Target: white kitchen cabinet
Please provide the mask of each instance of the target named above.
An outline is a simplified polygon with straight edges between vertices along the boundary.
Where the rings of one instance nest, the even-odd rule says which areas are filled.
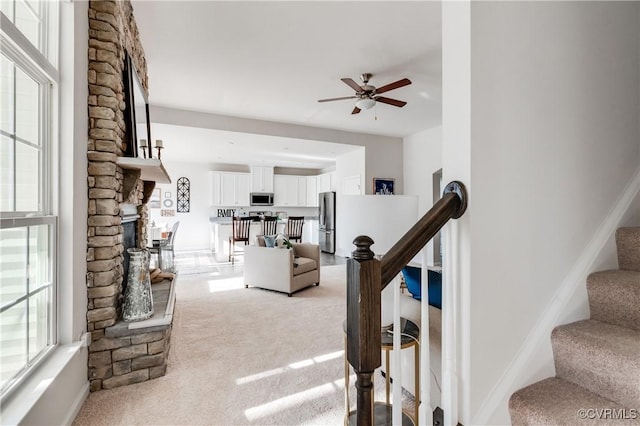
[[[251,192],[257,192],[270,193],[274,192],[274,167],[258,166],[251,166]]]
[[[301,207],[306,206],[307,198],[307,186],[306,176],[284,175],[274,175],[274,206]]]
[[[298,176],[297,179],[298,180],[297,187],[297,206],[307,206],[307,187],[306,183],[307,181],[306,176]]]
[[[297,176],[285,176],[285,196],[284,198],[286,206],[298,206],[298,180]]]
[[[210,205],[217,206],[222,205],[222,190],[221,186],[222,178],[222,173],[213,171],[210,174],[210,182],[211,186],[210,191]]]
[[[286,176],[282,175],[274,175],[274,206],[284,206],[286,197]]]
[[[236,185],[235,189],[236,195],[236,205],[241,206],[250,206],[250,176],[245,173],[238,173],[236,176]]]
[[[334,190],[335,189],[332,189],[334,185],[332,185],[332,173],[325,173],[318,176],[318,193],[327,192]]]
[[[317,176],[306,176],[306,207],[318,207],[319,203],[318,192],[317,180],[318,180]]]
[[[235,174],[225,173],[222,174],[221,193],[222,191],[221,199],[222,205],[231,206],[236,204],[236,193],[235,188],[236,182],[236,178]]]
[[[211,172],[211,182],[212,186],[211,205],[222,206],[249,206],[250,179],[249,174],[245,173],[217,172]]]

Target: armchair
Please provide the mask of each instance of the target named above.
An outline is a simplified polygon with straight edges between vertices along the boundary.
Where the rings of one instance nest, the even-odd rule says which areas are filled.
[[[292,243],[293,250],[266,247],[263,236],[258,236],[255,245],[245,247],[244,278],[245,287],[253,286],[287,293],[290,298],[294,292],[313,285],[319,285],[320,277],[320,251],[318,245],[303,243]]]

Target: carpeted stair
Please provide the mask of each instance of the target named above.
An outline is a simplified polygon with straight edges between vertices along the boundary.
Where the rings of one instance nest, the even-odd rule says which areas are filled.
[[[555,327],[551,336],[556,372],[556,377],[543,380],[515,392],[510,398],[509,407],[512,425],[573,425],[577,424],[618,425],[640,425],[640,227],[619,228],[616,234],[619,269],[592,273],[587,280],[587,286],[591,315],[590,319]]]

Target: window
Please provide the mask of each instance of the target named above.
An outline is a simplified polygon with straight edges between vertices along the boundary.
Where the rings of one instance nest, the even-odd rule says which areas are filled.
[[[31,0],[1,0],[0,5],[1,17],[0,70],[0,388],[3,396],[20,383],[22,378],[43,359],[56,344],[56,261],[57,217],[53,215],[55,203],[51,196],[53,176],[52,145],[56,139],[52,133],[54,113],[52,99],[57,82],[56,68],[46,56],[54,41],[48,35],[52,27],[47,19],[47,12],[58,6],[55,2]]]

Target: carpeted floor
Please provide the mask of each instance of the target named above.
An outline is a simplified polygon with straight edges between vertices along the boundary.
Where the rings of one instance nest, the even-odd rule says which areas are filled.
[[[220,264],[215,261],[214,255],[211,251],[205,250],[201,250],[199,251],[176,251],[174,260],[176,269],[180,271],[180,276],[215,272],[219,270]]]
[[[242,276],[219,276],[215,274],[181,275],[177,287],[177,296],[168,367],[166,376],[143,383],[90,394],[73,425],[243,425],[283,425],[292,424],[341,425],[344,417],[344,364],[342,323],[345,316],[345,265],[324,266],[321,271],[321,285],[301,291],[290,298],[282,294],[254,288],[244,289]],[[376,399],[383,400],[384,387],[381,375],[376,373]],[[352,407],[355,406],[354,375],[351,379]]]

